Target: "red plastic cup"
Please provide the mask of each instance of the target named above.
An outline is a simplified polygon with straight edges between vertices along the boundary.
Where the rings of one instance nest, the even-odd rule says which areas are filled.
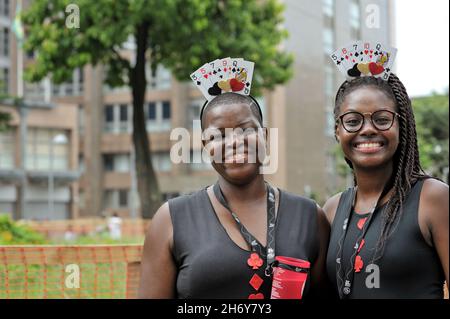
[[[278,256],[274,259],[276,260],[276,265],[273,269],[273,278],[271,295],[271,299],[302,299],[303,292],[310,267],[310,262],[304,260],[288,257]]]

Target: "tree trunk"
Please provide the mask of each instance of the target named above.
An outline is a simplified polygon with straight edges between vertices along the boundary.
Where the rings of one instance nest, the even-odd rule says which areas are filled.
[[[132,136],[135,149],[135,163],[137,179],[137,187],[140,200],[142,217],[150,219],[161,205],[162,199],[156,175],[152,165],[150,146],[150,142],[147,134],[144,107],[146,84],[145,68],[148,31],[148,24],[144,22],[137,26],[136,33],[136,64],[130,71],[130,76],[133,99],[133,131]]]

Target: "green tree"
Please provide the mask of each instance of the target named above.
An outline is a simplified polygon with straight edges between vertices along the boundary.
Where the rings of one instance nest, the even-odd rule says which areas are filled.
[[[206,62],[223,56],[242,57],[255,62],[256,66],[252,88],[254,95],[264,88],[271,89],[277,84],[285,82],[291,75],[292,56],[279,50],[279,45],[288,34],[281,27],[283,8],[276,0],[151,0],[147,1],[139,0],[118,1],[108,0],[36,0],[31,3],[23,18],[27,37],[25,45],[25,50],[38,52],[35,63],[28,69],[26,75],[29,81],[39,81],[49,73],[56,84],[68,78],[73,70],[84,65],[101,63],[107,67],[106,83],[111,86],[127,85],[131,87],[133,102],[133,141],[136,152],[136,167],[138,179],[138,187],[143,217],[151,217],[160,205],[161,197],[156,177],[151,162],[151,156],[145,123],[143,106],[146,87],[145,64],[149,63],[154,73],[158,64],[168,67],[179,80],[188,80],[191,72]],[[79,7],[80,19],[80,28],[67,28],[65,22],[68,15],[63,12],[69,3],[74,3]],[[134,65],[120,55],[120,50],[129,36],[133,36],[136,43],[136,61]]]
[[[416,120],[416,124],[418,136],[418,141],[421,163],[424,169],[429,173],[433,175],[447,180],[448,176],[444,176],[448,173],[449,147],[449,124],[448,120],[449,112],[449,97],[448,90],[446,94],[433,94],[430,96],[412,99],[412,103]]]

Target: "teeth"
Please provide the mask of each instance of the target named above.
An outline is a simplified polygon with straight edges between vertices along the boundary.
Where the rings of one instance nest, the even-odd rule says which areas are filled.
[[[379,143],[363,143],[361,144],[357,144],[357,148],[368,148],[381,147],[381,144]]]

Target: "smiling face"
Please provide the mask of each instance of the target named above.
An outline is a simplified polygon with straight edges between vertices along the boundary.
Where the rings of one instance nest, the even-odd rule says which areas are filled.
[[[392,127],[385,131],[381,131],[374,127],[370,119],[370,114],[365,114],[364,125],[358,132],[350,133],[345,130],[341,122],[337,125],[336,132],[336,136],[341,146],[346,158],[351,161],[354,168],[378,168],[390,163],[393,159],[395,153],[399,145],[399,127],[398,118],[395,118]],[[340,106],[340,115],[353,111],[361,113],[371,113],[381,110],[387,110],[393,112],[397,112],[395,102],[379,89],[373,86],[362,86],[347,94]]]
[[[258,120],[252,112],[248,104],[227,104],[216,106],[208,111],[204,117],[204,125],[206,136],[210,136],[203,144],[209,149],[211,158],[220,154],[222,155],[215,159],[211,162],[214,168],[224,179],[233,184],[241,185],[246,184],[253,180],[259,173],[259,166],[261,165],[257,157],[258,147],[258,143],[264,143],[264,137],[258,134],[258,130],[261,126]],[[221,135],[208,134],[215,131]],[[235,129],[235,133],[231,132]]]

